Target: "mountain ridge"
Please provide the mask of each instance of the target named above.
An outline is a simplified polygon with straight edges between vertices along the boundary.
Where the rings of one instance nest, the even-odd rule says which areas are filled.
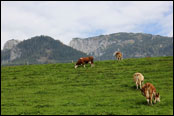
[[[148,34],[144,33],[131,33],[122,32],[118,33],[115,33],[106,35],[102,35],[93,37],[85,38],[75,38],[70,41],[69,45],[75,49],[79,50],[89,55],[92,55],[96,57],[96,59],[100,60],[104,60],[115,59],[112,54],[116,52],[114,51],[120,51],[124,53],[124,57],[126,58],[135,57],[144,57],[151,56],[149,57],[158,56],[173,56],[173,37],[169,37],[157,35]],[[163,51],[162,53],[159,52]],[[167,49],[167,52],[164,51],[166,51]]]
[[[1,50],[1,65],[16,64],[43,64],[47,63],[66,62],[73,62],[80,58],[81,57],[89,56],[94,56],[95,61],[96,60],[115,60],[114,53],[117,51],[121,51],[123,54],[123,58],[134,58],[145,57],[168,56],[173,56],[173,37],[168,37],[143,33],[131,33],[122,32],[118,33],[114,33],[105,35],[101,35],[92,37],[84,38],[74,38],[70,41],[69,46],[64,44],[59,40],[55,40],[54,38],[47,36],[43,35],[32,37],[26,40],[18,42],[18,43],[13,38],[14,44],[13,42],[7,47],[5,47],[10,49],[5,49]]]
[[[25,40],[21,42],[11,49],[7,51],[8,50],[5,50],[1,51],[2,56],[1,57],[1,63],[4,64],[11,64],[9,63],[16,64],[26,64],[24,63],[33,64],[42,64],[47,63],[66,62],[71,62],[78,59],[78,58],[83,56],[87,56],[86,54],[70,47],[71,46],[64,45],[61,41],[57,40],[55,40],[52,38],[48,36],[40,35],[42,36],[36,36],[29,39]]]

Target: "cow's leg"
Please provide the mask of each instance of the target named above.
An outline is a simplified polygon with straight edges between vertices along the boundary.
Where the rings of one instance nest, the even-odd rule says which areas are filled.
[[[150,94],[150,101],[151,105],[153,105],[152,102],[152,94]]]
[[[154,100],[154,105],[156,102],[156,101],[154,93],[152,93],[152,100]]]
[[[85,63],[83,63],[84,69],[85,67]]]
[[[154,97],[154,104],[156,104],[156,98]],[[155,96],[155,95],[154,95]]]
[[[144,81],[141,81],[141,85],[143,85]]]
[[[138,90],[138,81],[136,81],[136,86]]]
[[[84,66],[85,69],[85,62],[82,61],[82,65]]]
[[[150,99],[146,98],[146,99],[149,106],[149,100]]]
[[[140,90],[141,88],[141,80],[140,82]]]
[[[84,69],[85,67],[85,63],[83,63]]]

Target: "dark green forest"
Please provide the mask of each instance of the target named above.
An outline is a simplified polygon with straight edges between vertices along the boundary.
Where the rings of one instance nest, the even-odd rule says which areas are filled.
[[[20,57],[10,62],[12,64],[23,64],[27,63],[32,64],[42,64],[47,63],[66,62],[70,62],[78,60],[81,56],[82,57],[88,56],[85,53],[78,51],[66,45],[65,45],[58,40],[54,40],[54,39],[48,36],[40,35],[42,36],[39,36],[33,37],[20,43],[16,46],[19,50],[19,51],[20,52],[15,54],[20,54]],[[9,59],[10,57],[10,52],[9,50],[4,52],[1,51],[2,55],[1,58],[1,63],[2,61],[2,60]]]

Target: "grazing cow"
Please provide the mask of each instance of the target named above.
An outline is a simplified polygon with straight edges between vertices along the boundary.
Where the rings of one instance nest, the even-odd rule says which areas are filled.
[[[141,87],[142,83],[143,85],[144,80],[144,76],[140,73],[135,73],[133,76],[134,81],[136,84],[137,90],[139,85],[141,90]]]
[[[90,57],[83,57],[79,59],[78,60],[76,64],[75,63],[75,67],[76,69],[79,65],[83,65],[85,68],[85,64],[90,63],[92,68],[93,65],[94,67],[93,60],[94,60],[93,56],[88,56]]]
[[[116,52],[115,56],[117,60],[122,60],[122,53],[120,52]]]
[[[154,99],[154,105],[156,102],[160,102],[160,97],[159,93],[156,92],[156,88],[150,83],[147,83],[143,85],[142,89],[140,89],[143,96],[145,96],[148,104],[149,104],[149,100],[152,106],[153,104],[152,103],[152,99]]]

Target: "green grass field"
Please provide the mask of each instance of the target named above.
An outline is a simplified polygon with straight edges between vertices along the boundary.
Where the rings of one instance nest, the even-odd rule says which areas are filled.
[[[70,63],[35,65],[13,66],[1,66],[1,115],[42,115],[40,114],[49,115],[86,115],[84,114],[93,115],[154,115],[173,115],[173,57],[154,57],[152,58],[139,58],[125,59],[119,62],[115,60],[105,61],[98,61],[94,62],[96,66],[91,68],[89,64],[85,68],[81,67],[74,69],[74,64]],[[161,101],[156,104],[152,106],[147,105],[146,98],[141,94],[140,90],[136,90],[135,82],[134,84],[133,79],[133,75],[135,72],[139,72],[143,74],[145,78],[144,83],[149,82],[153,84],[156,88],[157,92],[159,92],[161,97]]]

